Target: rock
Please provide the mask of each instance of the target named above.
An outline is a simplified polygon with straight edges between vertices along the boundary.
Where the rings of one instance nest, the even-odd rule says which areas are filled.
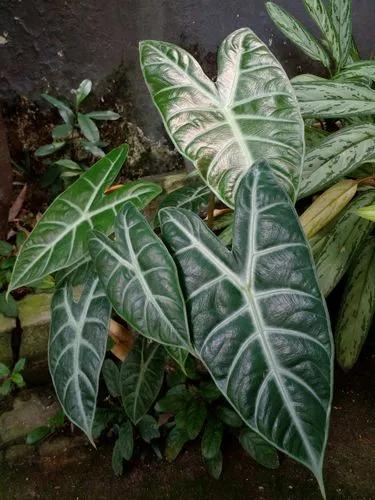
[[[18,466],[21,465],[30,464],[33,460],[35,454],[35,450],[32,446],[25,444],[18,444],[11,446],[5,450],[4,455],[4,461],[10,466],[14,465]]]
[[[27,363],[23,374],[26,382],[31,383],[36,385],[45,383],[50,380],[48,369],[48,343],[50,324],[50,306],[52,294],[30,294],[19,302],[19,318],[22,331],[21,343],[19,356],[26,358]]]
[[[16,320],[13,318],[9,318],[1,314],[0,315],[0,362],[6,364],[4,365],[11,366],[13,363],[13,355],[11,343],[12,336],[12,332],[16,327]]]
[[[48,419],[57,413],[59,406],[52,391],[47,387],[42,389],[27,389],[20,392],[13,401],[13,408],[0,415],[0,446],[20,440],[24,440],[27,434],[37,427],[47,425]]]
[[[71,436],[55,435],[43,442],[39,448],[39,461],[42,468],[47,471],[56,470],[60,470],[64,467],[71,465],[90,462],[95,455],[95,451],[89,444],[86,438],[82,436]]]

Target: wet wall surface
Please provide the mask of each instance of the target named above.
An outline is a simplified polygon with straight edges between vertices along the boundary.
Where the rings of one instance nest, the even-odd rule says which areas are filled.
[[[209,73],[215,75],[215,52],[220,41],[231,32],[240,27],[249,26],[266,42],[284,65],[290,76],[302,72],[322,72],[320,65],[312,65],[306,57],[279,33],[266,13],[264,0],[70,0],[0,0],[0,99],[9,101],[16,95],[25,95],[34,98],[42,91],[50,88],[58,93],[65,94],[85,77],[97,82],[109,77],[121,65],[125,68],[131,97],[138,122],[146,132],[158,136],[161,129],[159,117],[153,109],[139,69],[138,60],[138,41],[145,39],[160,39],[176,43],[193,52]],[[374,46],[375,0],[353,0],[354,33],[363,57],[370,57]],[[311,26],[301,0],[276,0],[278,4],[285,7],[298,18]]]

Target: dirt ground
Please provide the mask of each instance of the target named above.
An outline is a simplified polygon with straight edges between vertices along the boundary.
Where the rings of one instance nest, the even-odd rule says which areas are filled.
[[[224,464],[222,478],[217,481],[208,476],[201,461],[199,446],[194,444],[181,454],[174,464],[169,464],[147,457],[136,459],[120,479],[113,476],[111,465],[111,448],[107,445],[91,451],[91,460],[70,464],[54,463],[24,467],[16,467],[1,471],[0,480],[0,500],[37,499],[70,499],[74,500],[123,498],[130,500],[173,500],[181,498],[185,500],[242,500],[246,499],[273,500],[293,499],[300,500],[321,498],[315,481],[308,471],[290,459],[282,457],[280,469],[273,471],[266,470],[250,459],[235,442],[229,441],[224,444]],[[330,434],[325,465],[325,480],[328,499],[344,499],[369,500],[375,498],[375,413],[375,379],[374,374],[375,356],[368,353],[348,375],[337,371]]]

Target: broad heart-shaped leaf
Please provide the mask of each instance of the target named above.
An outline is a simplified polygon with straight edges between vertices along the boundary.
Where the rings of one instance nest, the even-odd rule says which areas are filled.
[[[311,469],[322,487],[322,463],[326,444],[332,385],[332,358],[331,333],[326,307],[318,286],[310,251],[291,201],[276,179],[267,164],[261,163],[250,170],[241,182],[236,199],[234,237],[232,251],[227,250],[197,216],[181,209],[165,208],[160,213],[163,235],[178,263],[183,281],[191,328],[192,341],[197,353],[208,369],[218,387],[248,425],[269,442]]]
[[[292,87],[284,70],[265,44],[249,29],[244,28],[234,32],[223,41],[218,51],[218,76],[215,83],[206,76],[197,62],[190,54],[173,44],[155,41],[145,41],[140,43],[140,55],[143,74],[154,102],[161,114],[167,131],[178,149],[187,159],[191,160],[209,186],[221,200],[229,206],[233,206],[235,194],[241,178],[257,159],[264,158],[271,160],[277,173],[293,200],[298,189],[304,151],[303,126],[298,105]]]
[[[322,190],[329,186],[339,179],[349,174],[362,164],[375,159],[375,124],[369,124],[346,127],[322,140],[319,144],[306,155],[298,197],[303,198]]]
[[[147,412],[158,395],[163,381],[165,364],[166,359],[165,350],[162,346],[156,343],[152,343],[139,335],[131,351],[122,364],[120,375],[120,386],[122,402],[126,413],[133,423],[137,424]]]
[[[105,355],[111,309],[110,303],[107,299],[97,276],[92,271],[84,284],[79,298],[75,299],[71,280],[69,279],[55,291],[51,306],[52,316],[49,349],[49,366],[56,393],[65,413],[73,423],[85,432],[88,437],[92,442],[92,428],[95,414],[100,372]]]
[[[312,59],[321,62],[325,67],[330,68],[330,59],[326,51],[321,45],[305,28],[300,22],[279,6],[272,2],[266,2],[267,11],[272,20],[285,36],[294,43],[306,54]]]
[[[124,204],[117,217],[115,227],[116,241],[111,240],[101,233],[94,231],[90,239],[90,252],[95,268],[106,291],[108,297],[117,313],[127,321],[133,328],[146,337],[168,346],[190,350],[190,344],[186,310],[175,263],[162,242],[153,231],[142,214],[141,214],[131,202]]]
[[[9,291],[41,279],[45,276],[61,269],[68,267],[83,258],[88,252],[88,233],[94,227],[108,234],[112,231],[116,213],[126,200],[131,200],[136,206],[143,208],[162,191],[157,184],[141,181],[127,184],[120,188],[107,194],[103,192],[109,187],[117,176],[127,155],[128,146],[124,145],[113,150],[105,157],[100,160],[58,197],[54,201],[37,224],[31,234],[22,247],[13,270]]]
[[[370,115],[375,114],[375,91],[364,85],[354,83],[331,81],[316,77],[316,80],[309,79],[304,81],[299,77],[292,82],[298,99],[302,115],[305,117],[313,117],[336,118],[362,114]]]
[[[196,213],[199,213],[207,208],[210,190],[206,185],[201,186],[184,186],[169,193],[162,201],[159,208],[163,208],[171,206],[188,209]]]

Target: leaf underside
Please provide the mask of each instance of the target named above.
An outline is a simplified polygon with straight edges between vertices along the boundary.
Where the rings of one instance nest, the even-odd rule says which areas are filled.
[[[322,487],[322,464],[327,435],[327,427],[331,403],[332,371],[332,339],[327,311],[318,285],[310,252],[292,203],[266,164],[262,163],[252,168],[241,183],[236,200],[234,239],[231,253],[226,249],[197,216],[181,209],[163,209],[160,214],[163,236],[179,264],[190,318],[193,345],[219,388],[248,425],[269,442],[311,469]]]
[[[124,145],[115,149],[99,161],[59,196],[54,200],[23,245],[13,270],[9,291],[36,281],[47,275],[76,263],[88,253],[88,247],[87,243],[89,231],[94,227],[107,233],[111,232],[116,214],[125,201],[130,200],[141,209],[145,206],[162,191],[157,184],[141,181],[127,184],[116,190],[104,195],[105,189],[109,187],[117,176],[126,158],[128,147]]]
[[[95,414],[100,372],[105,355],[111,307],[96,275],[92,272],[84,284],[80,297],[77,301],[74,297],[72,283],[69,279],[57,289],[52,300],[51,310],[52,316],[49,346],[49,365],[52,378],[58,398],[66,414],[72,422],[85,432],[88,437],[92,442],[92,428]]]
[[[170,43],[154,41],[145,41],[140,43],[140,58],[144,77],[154,102],[161,114],[167,131],[178,149],[185,157],[193,162],[203,178],[219,198],[229,206],[233,206],[235,193],[242,177],[257,159],[265,158],[271,161],[277,174],[294,200],[298,187],[304,152],[303,125],[298,106],[292,87],[282,67],[264,43],[249,29],[243,28],[229,35],[220,46],[218,54],[218,76],[215,83],[206,76],[197,62],[189,53]]]

